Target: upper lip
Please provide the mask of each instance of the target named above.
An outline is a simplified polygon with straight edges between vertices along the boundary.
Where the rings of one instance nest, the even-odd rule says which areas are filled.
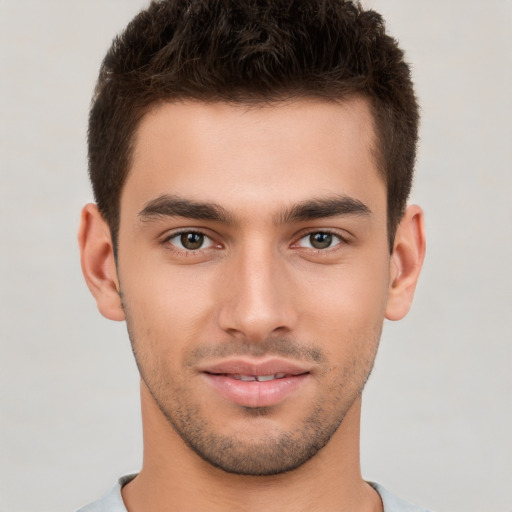
[[[202,365],[199,369],[201,372],[220,375],[224,374],[233,375],[265,376],[279,374],[283,373],[287,375],[299,375],[309,373],[310,369],[307,367],[284,359],[272,358],[258,361],[249,359],[237,358],[233,358],[214,363]]]

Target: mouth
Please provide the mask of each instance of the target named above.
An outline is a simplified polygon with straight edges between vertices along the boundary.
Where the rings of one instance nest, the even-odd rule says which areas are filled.
[[[245,407],[267,407],[279,404],[292,397],[309,379],[310,369],[285,361],[273,359],[261,362],[255,361],[234,360],[221,362],[202,369],[201,373],[215,393],[231,403]]]
[[[236,380],[240,380],[246,382],[256,381],[261,382],[265,382],[277,379],[285,378],[288,375],[284,373],[276,373],[278,374],[266,375],[252,375],[230,374],[220,374],[225,376]]]

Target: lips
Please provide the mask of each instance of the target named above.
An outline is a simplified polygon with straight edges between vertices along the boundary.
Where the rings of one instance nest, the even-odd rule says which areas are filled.
[[[246,407],[267,407],[279,404],[289,398],[308,380],[310,369],[285,360],[273,359],[262,361],[237,360],[224,361],[201,368],[201,372],[208,384],[217,393],[230,402]]]

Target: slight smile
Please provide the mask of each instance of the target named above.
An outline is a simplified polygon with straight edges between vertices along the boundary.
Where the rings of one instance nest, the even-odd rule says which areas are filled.
[[[210,386],[224,398],[234,404],[246,407],[268,407],[281,403],[306,382],[310,374],[310,370],[284,360],[274,359],[260,362],[256,361],[238,360],[231,359],[202,369],[201,372]]]

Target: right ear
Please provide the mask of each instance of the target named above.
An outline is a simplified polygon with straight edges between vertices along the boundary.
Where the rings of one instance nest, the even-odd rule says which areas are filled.
[[[125,317],[119,290],[119,284],[111,235],[109,227],[95,204],[87,204],[82,210],[78,238],[81,260],[82,271],[88,287],[95,299],[100,313],[106,318],[117,321],[123,321]]]

